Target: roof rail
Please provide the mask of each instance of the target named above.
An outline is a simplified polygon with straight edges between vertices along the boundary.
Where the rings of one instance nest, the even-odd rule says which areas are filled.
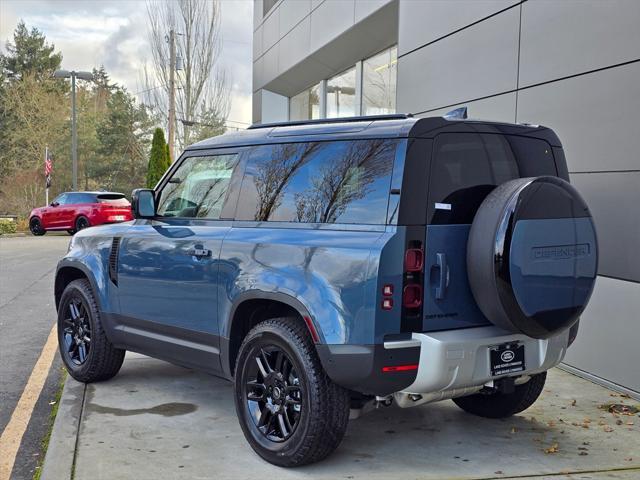
[[[343,123],[363,121],[395,120],[401,119],[405,119],[413,117],[413,114],[387,114],[385,115],[357,116],[351,117],[326,118],[322,119],[279,122],[260,124],[253,124],[247,128],[252,129],[269,128],[285,126],[309,125],[320,124]]]

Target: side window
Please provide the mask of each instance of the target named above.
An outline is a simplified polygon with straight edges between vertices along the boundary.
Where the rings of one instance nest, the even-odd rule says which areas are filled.
[[[339,223],[384,224],[386,219],[390,182],[397,140],[366,140],[283,144],[255,147],[250,153],[242,185],[236,219],[241,220],[318,223]]]
[[[189,157],[184,160],[165,185],[159,195],[157,212],[159,216],[172,217],[218,219],[226,199],[234,169],[238,162],[238,154],[225,154],[199,157]]]
[[[551,149],[547,143],[541,140],[522,137],[491,134],[455,133],[439,134],[434,143],[434,151],[429,190],[429,216],[431,224],[470,224],[483,200],[497,186],[509,180],[521,177],[545,175],[557,175]]]
[[[61,194],[52,201],[52,203],[56,203],[59,205],[64,205],[69,203],[68,198],[69,194],[64,193],[62,194]]]

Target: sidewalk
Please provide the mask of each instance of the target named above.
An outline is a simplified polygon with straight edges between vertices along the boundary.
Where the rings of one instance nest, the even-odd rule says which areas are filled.
[[[557,369],[551,371],[543,397],[531,408],[519,416],[504,420],[480,419],[464,413],[449,401],[404,410],[394,407],[382,408],[351,422],[345,439],[333,456],[321,463],[292,470],[275,467],[261,460],[246,443],[237,421],[229,382],[135,354],[129,353],[121,372],[112,381],[84,386],[68,378],[44,466],[42,480],[58,480],[73,479],[192,479],[263,478],[382,479],[397,478],[446,479],[539,478],[624,479],[640,478],[640,415],[614,415],[598,406],[612,403],[637,404],[633,400]]]

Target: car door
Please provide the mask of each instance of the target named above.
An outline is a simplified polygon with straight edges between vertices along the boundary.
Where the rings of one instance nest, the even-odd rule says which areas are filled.
[[[61,222],[61,211],[63,210],[66,199],[68,194],[62,193],[52,201],[50,205],[46,207],[46,210],[44,211],[42,220],[44,228],[58,228]]]
[[[217,307],[219,272],[218,260],[222,242],[231,226],[231,217],[237,196],[237,189],[232,187],[239,172],[239,151],[223,152],[192,153],[179,160],[178,165],[156,192],[157,215],[151,220],[137,220],[120,241],[117,272],[118,292],[121,322],[125,327],[126,341],[132,349],[187,365],[219,371],[219,337]]]
[[[81,200],[82,193],[67,193],[64,199],[56,209],[57,211],[57,218],[58,222],[55,228],[73,229],[75,220],[75,212],[78,204]]]

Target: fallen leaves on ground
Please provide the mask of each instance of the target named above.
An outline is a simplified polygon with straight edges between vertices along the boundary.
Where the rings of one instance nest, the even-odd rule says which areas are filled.
[[[549,448],[545,448],[544,451],[547,454],[554,454],[558,452],[559,451],[559,447],[557,443],[553,443]]]

